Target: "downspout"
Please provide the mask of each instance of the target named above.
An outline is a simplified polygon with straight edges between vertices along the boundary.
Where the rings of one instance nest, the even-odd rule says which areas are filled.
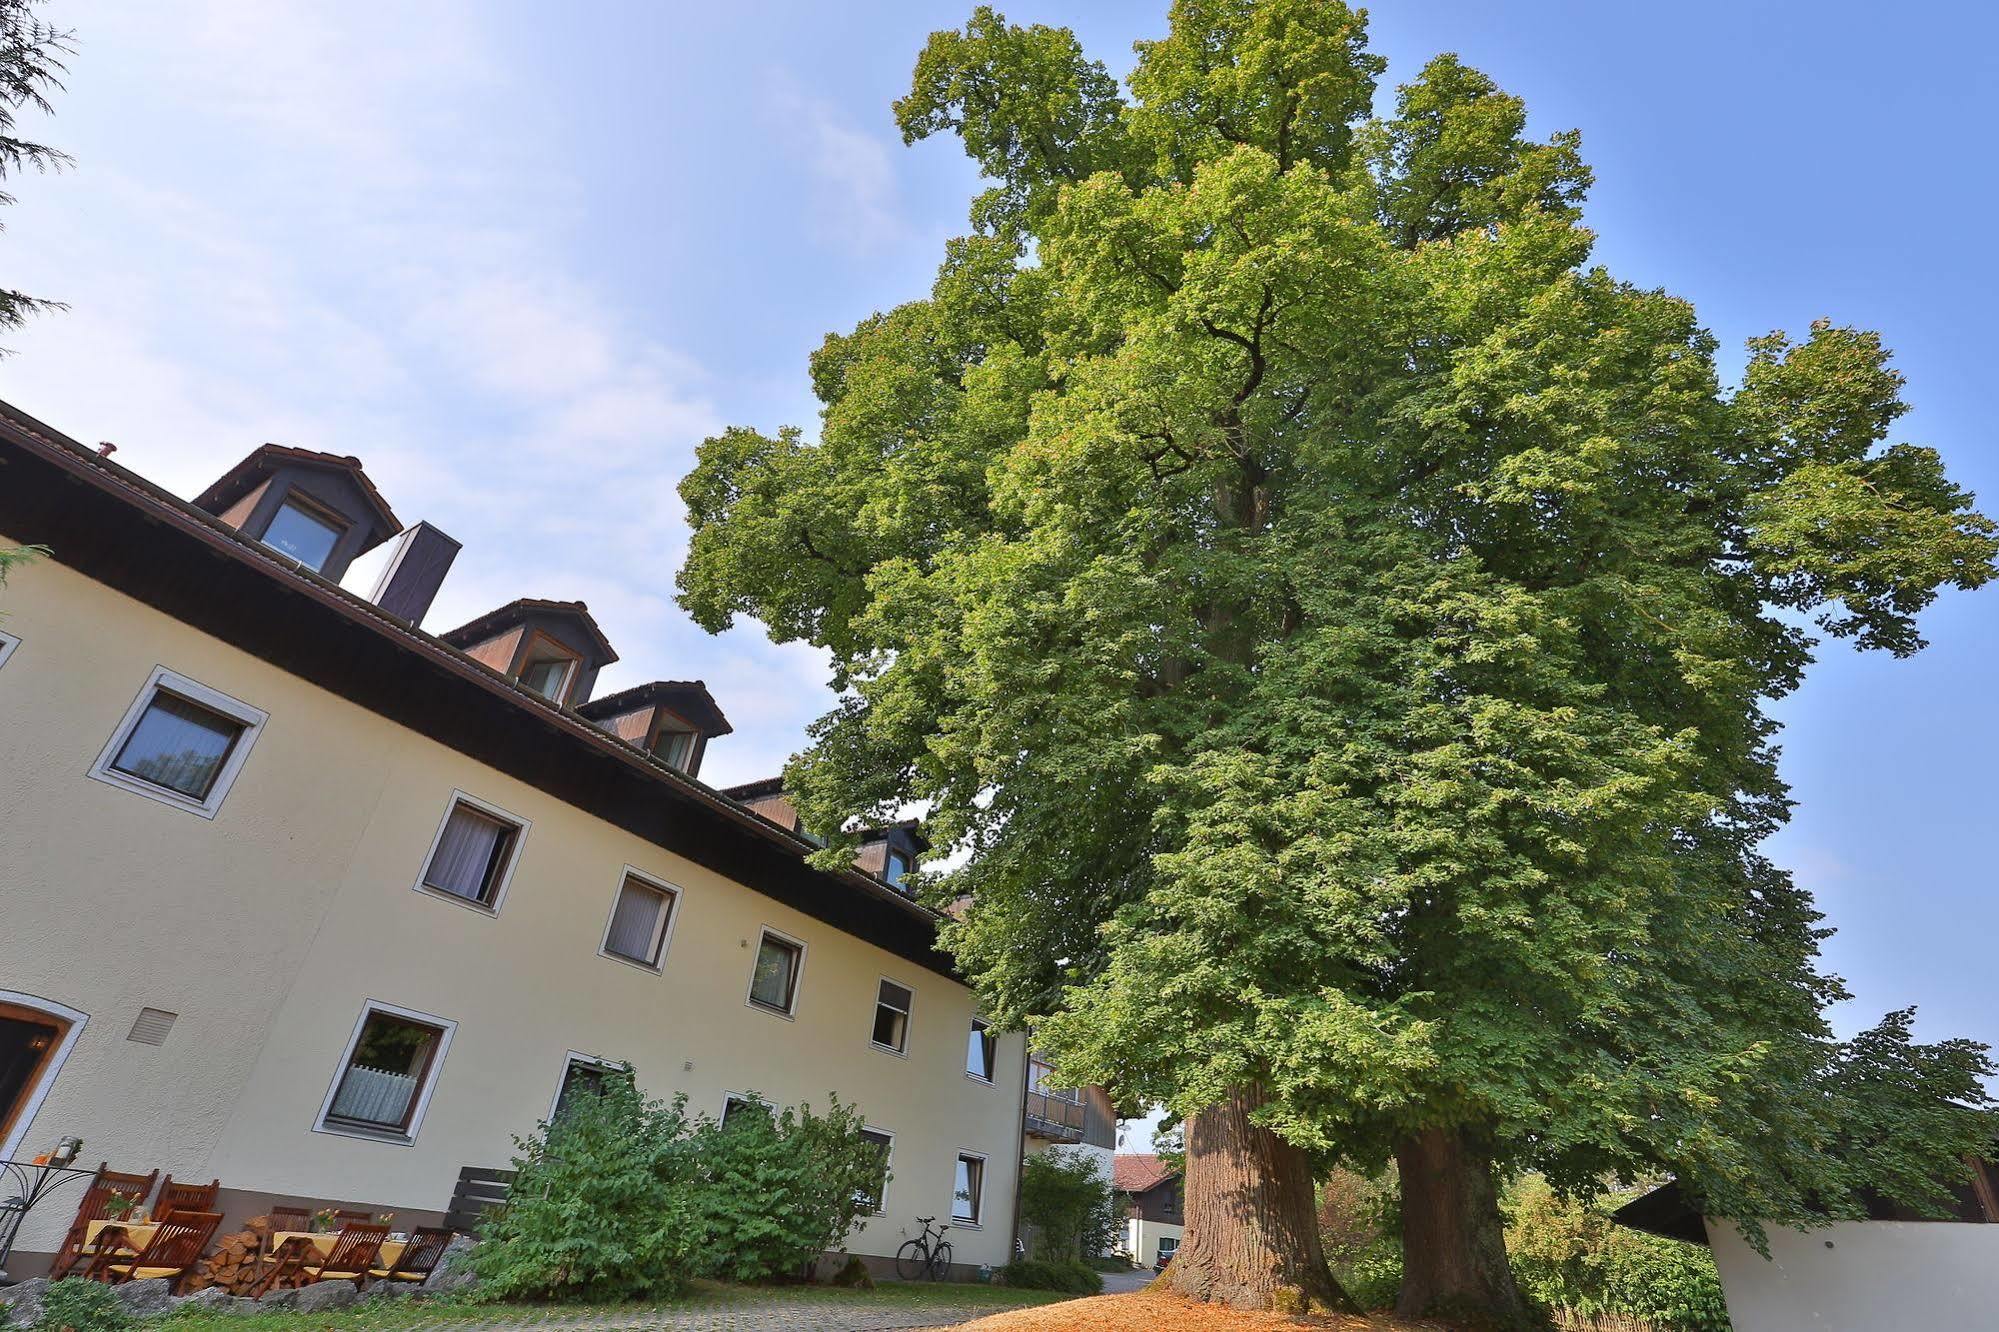
[[[1023,1062],[1018,1078],[1019,1095],[1014,1123],[1016,1136],[1016,1176],[1012,1204],[1012,1222],[1008,1256],[1009,1263],[1021,1254],[1021,1188],[1024,1178],[1025,1152],[1025,1105],[1029,1064],[1028,1033],[1023,1033]]]

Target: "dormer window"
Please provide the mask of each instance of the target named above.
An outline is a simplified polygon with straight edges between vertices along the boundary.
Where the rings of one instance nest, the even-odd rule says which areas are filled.
[[[688,771],[695,747],[696,736],[692,731],[664,729],[660,731],[654,750],[656,756],[673,768],[683,772]]]
[[[909,858],[898,850],[891,849],[887,854],[882,875],[885,882],[892,886],[900,887],[910,868]]]
[[[544,650],[543,654],[531,658],[523,667],[518,678],[522,685],[545,698],[559,704],[565,700],[578,663],[578,658],[550,650]]]
[[[295,496],[288,496],[275,512],[261,539],[265,545],[296,560],[303,566],[316,572],[322,571],[346,527],[324,510],[308,504]]]

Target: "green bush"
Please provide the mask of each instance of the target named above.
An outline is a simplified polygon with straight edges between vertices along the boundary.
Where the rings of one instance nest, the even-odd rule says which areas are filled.
[[[1392,1308],[1398,1295],[1402,1274],[1399,1183],[1392,1169],[1372,1177],[1342,1168],[1334,1170],[1321,1186],[1319,1194],[1319,1222],[1323,1247],[1336,1279],[1362,1309],[1373,1310]]]
[[[681,1291],[693,1274],[699,1246],[683,1100],[668,1105],[641,1096],[629,1071],[603,1079],[600,1093],[571,1096],[554,1122],[542,1124],[531,1139],[517,1139],[516,1176],[506,1207],[490,1214],[471,1262],[483,1298],[606,1301],[668,1295]]]
[[[1113,1185],[1091,1157],[1052,1149],[1028,1157],[1023,1164],[1019,1195],[1021,1220],[1034,1228],[1034,1257],[1057,1262],[1100,1253],[1116,1236],[1117,1222]]]
[[[629,1069],[603,1080],[600,1093],[571,1095],[556,1119],[517,1143],[516,1176],[507,1207],[490,1215],[472,1260],[481,1299],[617,1301],[677,1294],[696,1275],[749,1283],[795,1274],[822,1253],[840,1247],[859,1214],[871,1209],[887,1177],[878,1149],[863,1136],[855,1109],[834,1099],[823,1116],[804,1106],[773,1113],[739,1114],[725,1127],[708,1117],[689,1123],[683,1096],[668,1104],[642,1096]]]
[[[815,1115],[807,1104],[773,1113],[741,1109],[727,1125],[703,1116],[688,1138],[695,1174],[694,1206],[702,1239],[701,1274],[735,1282],[754,1282],[795,1275],[822,1254],[840,1247],[858,1217],[872,1210],[888,1178],[878,1147],[862,1136],[863,1123],[853,1107],[830,1097],[827,1112]]]
[[[1080,1260],[1051,1261],[1038,1259],[1017,1259],[1001,1270],[1004,1284],[1016,1288],[1046,1290],[1083,1295],[1101,1294],[1103,1287],[1102,1275]]]
[[[1587,1316],[1616,1315],[1645,1320],[1672,1332],[1727,1332],[1730,1326],[1718,1276],[1709,1250],[1692,1244],[1633,1231],[1610,1223],[1607,1214],[1628,1199],[1616,1196],[1595,1207],[1556,1195],[1543,1178],[1530,1175],[1517,1182],[1508,1195],[1508,1247],[1516,1279],[1527,1296],[1550,1308]]]
[[[75,1332],[117,1332],[130,1326],[132,1319],[113,1288],[103,1283],[81,1278],[68,1278],[52,1283],[44,1296],[41,1316],[35,1327],[56,1332],[68,1328]]]

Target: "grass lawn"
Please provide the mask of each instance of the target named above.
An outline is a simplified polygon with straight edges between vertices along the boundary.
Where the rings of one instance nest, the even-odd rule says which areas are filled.
[[[978,1284],[882,1282],[871,1292],[817,1285],[747,1287],[697,1281],[686,1295],[673,1299],[611,1305],[482,1303],[456,1298],[417,1302],[406,1299],[365,1303],[345,1310],[313,1314],[278,1311],[250,1315],[189,1311],[173,1315],[157,1325],[165,1332],[324,1332],[331,1328],[404,1332],[417,1328],[617,1325],[709,1310],[812,1307],[866,1311],[1030,1307],[1073,1297],[1057,1293]]]

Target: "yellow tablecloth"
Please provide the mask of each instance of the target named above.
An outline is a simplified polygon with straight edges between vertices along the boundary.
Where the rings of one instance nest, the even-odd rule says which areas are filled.
[[[133,1249],[143,1249],[157,1229],[157,1223],[128,1223],[115,1220],[100,1220],[87,1223],[84,1246],[87,1251],[94,1251],[97,1246],[100,1234],[108,1228],[119,1228],[126,1232],[126,1244]]]
[[[273,1233],[271,1237],[272,1252],[290,1240],[304,1241],[316,1251],[318,1259],[310,1260],[316,1262],[329,1256],[338,1237],[338,1232],[305,1232],[288,1231]],[[380,1247],[378,1256],[373,1265],[378,1268],[388,1269],[401,1255],[407,1243],[403,1241],[385,1240]]]

